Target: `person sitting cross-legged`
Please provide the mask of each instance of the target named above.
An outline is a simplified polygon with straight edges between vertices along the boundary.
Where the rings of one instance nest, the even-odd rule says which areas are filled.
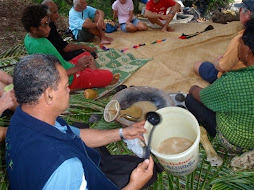
[[[87,4],[86,0],[73,0],[73,6],[69,12],[69,27],[73,34],[76,40],[82,42],[88,42],[90,41],[96,36],[100,38],[100,44],[110,44],[113,39],[113,38],[109,37],[105,35],[105,31],[106,25],[104,21],[104,16],[105,16],[103,11],[92,7],[91,6],[87,6]]]
[[[152,27],[154,27],[154,25],[157,25],[161,27],[162,28],[161,31],[166,32],[172,32],[175,30],[168,26],[169,24],[172,20],[175,14],[179,11],[181,5],[173,0],[151,0],[147,2],[144,16],[148,18],[149,21],[153,24]],[[167,13],[168,8],[170,8],[171,6],[171,8],[168,14]]]
[[[25,47],[29,54],[35,54],[37,53],[53,55],[57,57],[60,61],[62,65],[66,70],[69,77],[69,84],[70,89],[80,89],[98,87],[105,87],[111,84],[116,83],[118,79],[108,70],[97,69],[96,64],[93,57],[88,52],[84,52],[88,55],[84,56],[82,54],[76,57],[68,62],[63,58],[57,50],[47,38],[50,32],[49,22],[50,22],[48,17],[47,12],[42,6],[38,5],[30,5],[24,9],[22,17],[22,23],[25,29],[29,32],[26,36],[24,41]]]
[[[118,21],[121,27],[121,30],[125,32],[130,32],[143,31],[147,30],[147,25],[138,19],[133,15],[133,11],[134,9],[132,0],[117,0],[113,3],[112,8],[114,12],[113,15],[113,20],[115,23],[118,16]]]
[[[188,110],[192,112],[199,122],[208,132],[211,136],[217,136],[222,143],[229,152],[241,152],[254,149],[254,87],[253,89],[254,80],[254,19],[250,19],[246,24],[246,28],[240,39],[238,49],[239,60],[243,62],[247,67],[225,73],[219,79],[215,80],[212,84],[205,88],[202,88],[198,86],[192,86],[187,97],[185,102]]]
[[[51,30],[47,38],[55,47],[65,60],[69,61],[70,60],[79,55],[84,53],[85,55],[87,54],[83,52],[87,52],[91,53],[96,59],[98,57],[96,53],[96,48],[94,47],[88,47],[90,46],[84,44],[68,43],[68,42],[63,40],[63,39],[58,32],[56,26],[57,21],[59,17],[58,8],[56,4],[53,1],[49,0],[45,0],[41,3],[43,7],[44,6],[48,13],[49,19],[50,17],[50,21],[49,25]]]
[[[202,79],[206,80],[207,82],[212,83],[217,79],[221,77],[223,73],[224,73],[246,67],[246,65],[240,60],[239,59],[238,53],[238,49],[240,38],[241,38],[244,31],[244,29],[243,29],[231,40],[224,54],[215,60],[213,63],[208,61],[196,63],[193,68],[194,72],[199,75],[200,75]],[[246,0],[239,4],[235,4],[235,6],[240,8],[239,10],[240,20],[241,24],[245,26],[246,22],[253,18],[254,10],[254,1],[252,0]]]

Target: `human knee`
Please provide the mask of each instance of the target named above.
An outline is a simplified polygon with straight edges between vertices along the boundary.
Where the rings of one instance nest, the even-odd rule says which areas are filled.
[[[193,65],[193,71],[197,74],[199,75],[199,69],[202,63],[203,62],[200,62]]]
[[[137,26],[138,30],[142,31],[146,31],[147,29],[147,25],[143,23],[138,23]]]
[[[128,24],[127,26],[126,24],[126,31],[129,32],[136,32],[137,31],[137,27],[136,26],[132,24]]]
[[[92,23],[92,20],[88,18],[85,19],[85,24],[89,24]]]

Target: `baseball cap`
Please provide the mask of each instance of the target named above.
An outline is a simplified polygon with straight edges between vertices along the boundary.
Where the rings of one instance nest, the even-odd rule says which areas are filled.
[[[254,0],[243,0],[242,3],[236,4],[233,5],[236,7],[241,8],[245,8],[251,11],[252,12],[254,12]]]

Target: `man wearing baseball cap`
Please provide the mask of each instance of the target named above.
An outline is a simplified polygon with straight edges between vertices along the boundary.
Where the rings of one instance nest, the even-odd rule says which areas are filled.
[[[236,4],[233,6],[240,8],[244,8],[252,12],[254,12],[254,0],[243,0],[242,3]]]
[[[238,52],[238,48],[239,40],[242,36],[244,30],[241,30],[238,34],[238,35],[233,38],[227,48],[224,54],[219,58],[217,62],[213,63],[207,61],[195,64],[194,67],[194,72],[199,75],[205,80],[210,83],[213,83],[216,79],[221,77],[223,73],[234,70],[237,70],[245,67],[245,66],[242,61],[239,60]],[[234,6],[239,8],[240,21],[243,25],[253,17],[254,9],[254,0],[243,0],[242,3],[236,4]]]

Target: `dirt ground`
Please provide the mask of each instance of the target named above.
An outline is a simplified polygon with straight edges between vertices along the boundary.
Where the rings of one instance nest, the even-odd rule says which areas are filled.
[[[24,29],[21,22],[21,17],[23,9],[30,4],[32,4],[32,0],[0,0],[0,50],[0,54],[9,49],[22,42],[27,32]],[[58,29],[67,29],[67,22],[68,22],[67,18],[61,18],[59,20]]]
[[[19,43],[22,42],[26,33],[21,23],[21,17],[22,11],[27,5],[31,4],[31,0],[0,0],[0,44],[1,42],[0,50],[0,54]]]

